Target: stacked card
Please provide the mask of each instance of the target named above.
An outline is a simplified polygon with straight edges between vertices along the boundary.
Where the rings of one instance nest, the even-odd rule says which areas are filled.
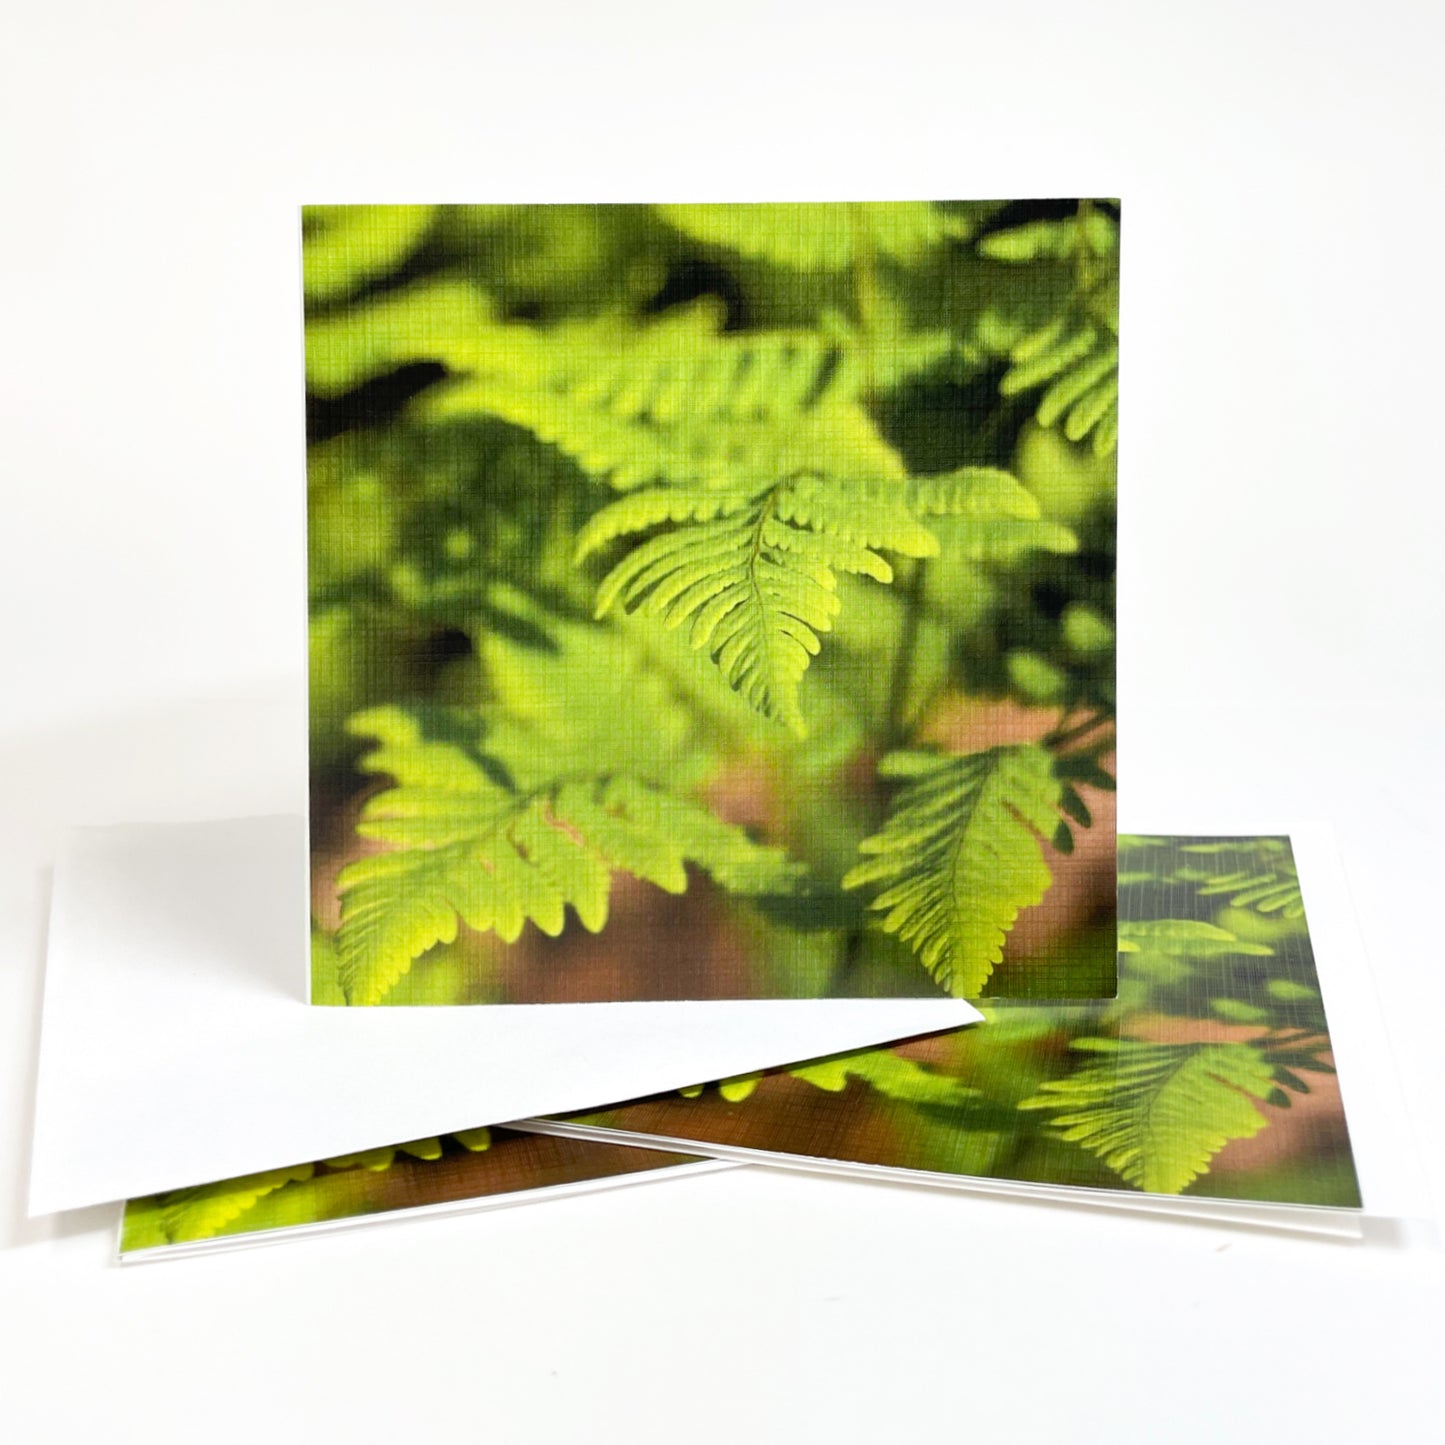
[[[990,1005],[983,1025],[692,1087],[582,1115],[430,1139],[135,1201],[125,1212],[123,1258],[144,1259],[271,1239],[292,1230],[360,1223],[390,1214],[471,1208],[698,1169],[706,1156],[1113,1208],[1350,1237],[1361,1234],[1361,1185],[1335,1065],[1342,1046],[1332,1035],[1293,849],[1286,838],[1123,838],[1121,844],[1120,988],[1115,1001]],[[1362,1070],[1381,1050],[1358,1026],[1370,1011],[1355,999],[1351,1017],[1357,1071],[1349,1073],[1352,1103],[1372,1125],[1382,1116]],[[1315,846],[1316,888],[1331,883],[1328,852]],[[1374,1174],[1384,1202],[1388,1170]]]
[[[57,1209],[130,1194],[125,1252],[140,1257],[421,1209],[453,1209],[749,1158],[1333,1229],[1360,1203],[1294,857],[1284,837],[1115,839],[1114,578],[1120,208],[1115,201],[311,207],[303,215],[308,451],[311,706],[308,907],[300,828],[285,818],[81,835],[61,865],[47,990],[32,1207]]]

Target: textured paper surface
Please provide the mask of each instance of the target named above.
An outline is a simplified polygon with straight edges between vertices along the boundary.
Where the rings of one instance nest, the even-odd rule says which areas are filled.
[[[353,1226],[548,1200],[593,1190],[729,1167],[727,1162],[629,1146],[496,1129],[426,1139],[130,1201],[125,1208],[119,1247],[122,1262],[137,1262],[297,1238]]]
[[[514,1203],[541,1196],[552,1187],[544,1170],[560,1166],[576,1173],[575,1189],[607,1183],[626,1158],[571,1155],[543,1166],[510,1143],[512,1158],[470,1159],[471,1181],[455,1163],[481,1143],[496,1149],[497,1131],[481,1131],[483,1138],[427,1139],[315,1165],[185,1190],[130,1205],[126,1238],[137,1257],[207,1247],[210,1242],[295,1234],[368,1217],[367,1210],[391,1208],[399,1195],[421,1210],[465,1207],[454,1196],[472,1194],[480,1208],[495,1198],[499,1180],[509,1180]],[[1368,980],[1363,974],[1334,850],[1319,828],[1304,827],[1285,847],[1282,837],[1236,855],[1236,861],[1267,864],[1268,881],[1233,880],[1209,897],[1254,899],[1265,916],[1294,912],[1299,904],[1291,868],[1304,867],[1314,918],[1307,957],[1294,930],[1282,926],[1278,932],[1296,943],[1283,965],[1269,964],[1276,978],[1293,976],[1295,1003],[1304,1001],[1298,990],[1330,981],[1332,1057],[1347,1058],[1351,1120],[1350,1153],[1373,1212],[1408,1217],[1422,1206],[1411,1140]],[[1098,1205],[1356,1237],[1362,1228],[1352,1208],[1294,1207],[1262,1197],[1289,1191],[1259,1179],[1238,1198],[1211,1197],[1208,1186],[1176,1196],[1064,1187],[1001,1177],[963,1179],[872,1164],[851,1164],[840,1158],[795,1161],[870,1178],[944,1183],[1033,1200]],[[646,1147],[646,1133],[613,1130],[596,1139],[548,1135],[558,1143],[600,1148],[605,1139],[627,1139],[643,1168],[667,1156]],[[1305,1120],[1304,1135],[1314,1134],[1328,1157],[1330,1130],[1339,1124],[1333,1098],[1326,1098],[1323,1119]],[[893,1087],[929,1082],[894,1066],[891,1075],[875,1065],[854,1075]],[[729,1105],[751,1094],[758,1081],[745,1077],[718,1090]],[[1212,849],[1184,856],[1183,871],[1228,856]],[[814,1084],[837,1083],[827,1066],[797,1071]],[[402,1181],[356,1179],[358,1169],[385,1176],[394,1167],[404,1172]],[[896,1051],[905,1063],[927,1045]],[[737,1160],[760,1157],[755,1150],[737,1149]],[[1141,870],[1124,872],[1126,892]],[[548,1120],[540,1128],[578,1127]],[[846,1062],[837,1071],[847,1088]],[[693,1169],[691,1156],[673,1155]],[[944,1100],[934,1079],[935,1103]],[[432,1165],[440,1171],[428,1188]]]
[[[1261,923],[1276,917],[1274,954],[1234,952],[1234,968],[1214,972],[1215,994],[1206,969],[1186,978],[1185,954],[1154,951],[1148,966],[1124,971],[1124,989],[1113,1026],[1117,1036],[1140,1024],[1138,975],[1172,971],[1197,1015],[1201,998],[1226,1004],[1207,1011],[1219,1020],[1238,1019],[1241,990],[1297,1007],[1293,1028],[1319,1022],[1309,990],[1332,998],[1328,1056],[1345,1069],[1352,1127],[1347,1139],[1333,1092],[1296,1095],[1292,1105],[1315,1104],[1291,1145],[1275,1136],[1269,1147],[1283,1163],[1305,1143],[1305,1169],[1296,1168],[1294,1181],[1225,1155],[1205,1160],[1215,1179],[1202,1175],[1186,1191],[1175,1195],[1057,1183],[1079,1166],[1057,1158],[1033,1179],[951,1175],[873,1162],[849,1162],[862,1151],[839,1149],[833,1158],[794,1156],[776,1150],[699,1140],[698,1147],[720,1150],[735,1161],[783,1162],[873,1179],[945,1185],[1042,1202],[1116,1208],[1356,1238],[1364,1228],[1351,1200],[1351,1164],[1373,1213],[1409,1219],[1424,1207],[1418,1167],[1390,1054],[1353,926],[1345,883],[1327,830],[1305,824],[1290,837],[1242,838],[1153,845],[1128,851],[1150,866],[1123,871],[1126,894],[1150,874],[1183,874],[1170,884],[1169,910],[1201,890],[1220,907],[1255,906]],[[478,1208],[493,1200],[497,1176],[511,1175],[515,1202],[549,1196],[548,1176],[519,1149],[522,1169],[496,1159],[497,1172],[474,1164],[474,1186],[458,1175],[456,1161],[478,1139],[424,1140],[316,1165],[176,1192],[130,1205],[129,1242],[142,1258],[240,1240],[296,1235],[364,1218],[399,1191],[423,1210],[465,1207],[436,1197],[448,1190],[473,1193]],[[946,1104],[959,1083],[911,1066],[947,1039],[792,1069],[798,1083],[843,1092],[862,1081],[899,1099],[935,1106],[936,1135],[961,1137],[970,1115],[949,1119]],[[632,1127],[594,1131],[567,1121],[532,1121],[537,1130],[584,1130],[590,1137],[552,1136],[558,1143],[599,1144],[614,1139],[639,1148],[639,1162],[650,1167],[662,1156],[646,1144],[668,1143],[637,1127],[646,1103],[610,1111]],[[622,1157],[592,1160],[577,1154],[561,1163],[578,1174],[570,1189],[609,1182]],[[716,1107],[729,1114],[763,1086],[758,1077],[743,1077],[721,1084]],[[1154,1032],[1198,1028],[1200,1019],[1143,1014]],[[1021,1029],[1000,1043],[994,1077],[1009,1073]],[[356,1182],[358,1169],[385,1174],[396,1167],[404,1172],[401,1184]],[[1130,900],[1135,920],[1164,902],[1156,891]],[[1305,894],[1298,881],[1303,871],[1314,922],[1306,935],[1296,925]],[[842,1099],[840,1136],[867,1121]],[[1280,1030],[1246,1029],[1221,1042],[1258,1041]],[[1209,927],[1226,934],[1221,922],[1249,923],[1233,912],[1217,915]],[[440,1170],[431,1189],[415,1188],[433,1162]],[[1056,1009],[1035,1014],[1046,1027],[1062,1022]],[[1222,1182],[1220,1177],[1243,1165],[1244,1184]],[[1235,932],[1232,939],[1202,934],[1215,945],[1248,942]],[[987,1029],[974,1034],[975,1056],[987,1045]],[[1277,1115],[1243,1143],[1260,1139],[1282,1116]],[[1304,1069],[1315,1084],[1333,1084],[1316,1069]],[[1311,1181],[1308,1165],[1322,1165],[1321,1176]],[[877,1157],[898,1156],[895,1143]],[[1152,1169],[1169,1168],[1169,1160],[1154,1160]],[[693,1169],[692,1156],[675,1155]]]
[[[313,1001],[328,1004],[568,1003],[622,1000],[922,996],[1100,997],[1113,995],[1114,484],[1118,413],[1119,206],[1110,199],[775,204],[317,206],[303,213],[309,452]]]
[[[978,1029],[648,1100],[540,1127],[713,1150],[723,1157],[762,1159],[932,1183],[1334,1231],[1356,1229],[1336,1216],[1362,1203],[1352,1138],[1361,1138],[1368,1206],[1379,1213],[1417,1208],[1404,1115],[1389,1099],[1392,1070],[1369,985],[1351,934],[1338,867],[1315,836],[1303,885],[1289,840],[1279,837],[1121,839],[1121,970],[1117,1002],[1072,1007],[997,1005]],[[1305,918],[1305,900],[1327,918],[1325,967],[1318,966]],[[1335,1063],[1339,1052],[1352,1122],[1348,1129]]]
[[[729,1073],[793,1057],[958,1025],[978,1015],[966,1002],[937,999],[615,1004],[395,1010],[308,1008],[296,987],[305,948],[305,917],[295,884],[304,874],[301,820],[272,818],[183,825],[147,825],[81,830],[71,835],[57,867],[48,952],[29,1210],[42,1213],[142,1195],[429,1135],[683,1084],[699,1071]]]

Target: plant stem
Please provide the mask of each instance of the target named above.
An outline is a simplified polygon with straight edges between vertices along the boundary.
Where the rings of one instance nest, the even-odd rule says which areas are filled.
[[[871,400],[876,389],[874,349],[881,310],[880,292],[873,244],[865,211],[861,204],[853,203],[847,208],[853,240],[853,285],[859,337],[862,343],[864,370],[864,394]]]
[[[903,591],[904,613],[898,646],[894,656],[879,756],[906,743],[908,734],[908,709],[912,680],[912,668],[921,618],[926,564],[919,559]],[[829,996],[838,996],[845,993],[859,965],[867,928],[866,922],[860,920],[846,936],[839,962],[830,981]],[[871,799],[869,833],[879,821],[876,800]]]
[[[1059,729],[1047,734],[1042,741],[1048,746],[1057,748],[1082,738],[1101,725],[1113,721],[1107,713],[1099,712],[1091,717],[1067,730],[1062,730],[1062,719]]]
[[[882,747],[885,752],[898,747],[907,739],[909,706],[913,666],[922,614],[926,563],[919,559],[902,593],[904,613],[898,645],[894,656],[888,694]]]
[[[893,658],[880,742],[880,755],[899,747],[907,738],[907,718],[912,679],[912,667],[920,626],[924,591],[925,563],[919,559],[901,591],[904,609],[898,645]],[[875,347],[883,309],[873,245],[864,208],[857,203],[848,207],[854,246],[853,274],[854,296],[865,377],[864,394],[871,401],[876,389]],[[830,996],[845,995],[859,966],[868,927],[862,919],[848,932],[827,990]],[[868,833],[873,832],[880,819],[876,798],[870,797]]]

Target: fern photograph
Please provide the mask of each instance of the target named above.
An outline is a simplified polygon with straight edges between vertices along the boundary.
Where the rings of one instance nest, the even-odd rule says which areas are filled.
[[[537,1193],[586,1182],[637,1177],[688,1163],[687,1156],[614,1144],[483,1128],[386,1147],[128,1201],[123,1218],[120,1242],[121,1257],[134,1259],[208,1241],[265,1237],[307,1226],[372,1219],[406,1212]]]
[[[306,330],[313,1002],[340,1006],[908,996],[1056,1000],[1112,998],[1116,990],[1114,609],[1120,208],[1115,200],[307,207],[301,217]]]
[[[981,1025],[900,1045],[741,1078],[570,1119],[605,1138],[608,1131],[919,1171],[936,1175],[1258,1203],[1357,1208],[1361,1200],[1294,858],[1287,838],[1155,838],[1119,837],[1119,992],[1111,1003],[989,1005]]]
[[[1120,837],[1120,974],[1116,1000],[1083,1004],[1004,1002],[988,1005],[983,1025],[893,1046],[770,1070],[552,1122],[585,1137],[490,1128],[416,1140],[129,1201],[120,1248],[132,1257],[216,1239],[258,1238],[295,1229],[660,1170],[698,1157],[664,1150],[691,1143],[705,1156],[709,1145],[897,1168],[943,1176],[1230,1201],[1353,1209],[1361,1201],[1293,853],[1286,838],[1152,838]],[[653,1148],[610,1138],[621,1131],[659,1143]]]

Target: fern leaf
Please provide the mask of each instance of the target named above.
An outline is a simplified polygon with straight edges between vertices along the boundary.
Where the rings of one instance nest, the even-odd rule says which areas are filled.
[[[764,1075],[760,1070],[720,1081],[719,1086],[719,1094],[727,1102],[733,1103],[745,1100],[756,1090]]]
[[[716,818],[707,808],[644,778],[602,771],[587,775],[560,774],[518,790],[499,782],[460,744],[427,740],[414,718],[388,707],[359,717],[353,728],[381,741],[364,766],[393,776],[396,786],[370,799],[357,831],[393,847],[350,863],[339,877],[343,917],[337,939],[341,984],[350,1004],[377,1004],[420,956],[437,943],[454,941],[460,921],[514,943],[529,922],[551,937],[562,933],[569,907],[586,929],[597,933],[606,923],[612,872],[620,868],[675,894],[687,888],[686,862],[694,862],[733,892],[751,894],[795,890],[800,872],[781,851],[755,843],[741,830]]]
[[[335,1170],[361,1169],[373,1172],[383,1172],[391,1168],[399,1152],[428,1163],[443,1157],[443,1146],[440,1137],[433,1136],[390,1146],[383,1146],[347,1155],[333,1157],[323,1161],[326,1167]],[[491,1145],[490,1130],[485,1127],[451,1135],[468,1150],[475,1152],[484,1151]]]
[[[1000,382],[1000,392],[1009,397],[1048,384],[1035,413],[1041,426],[1052,426],[1061,422],[1067,440],[1078,443],[1091,437],[1094,454],[1102,456],[1114,451],[1117,439],[1118,413],[1118,344],[1087,323],[1060,344],[1029,360],[1020,360],[1021,347],[1015,347],[1009,356],[1013,363]]]
[[[939,552],[938,538],[919,518],[930,513],[959,519],[959,546],[972,559],[1009,559],[1031,546],[1062,552],[1076,545],[1070,533],[1042,521],[1031,497],[1006,474],[979,468],[910,484],[901,458],[882,438],[858,398],[859,380],[831,343],[809,332],[722,336],[704,312],[695,310],[634,331],[611,319],[545,331],[522,327],[493,327],[465,381],[428,404],[433,416],[480,410],[528,429],[625,495],[596,514],[578,537],[579,560],[622,538],[644,537],[604,578],[597,602],[599,618],[617,604],[689,629],[691,642],[719,664],[730,685],[758,711],[800,734],[805,730],[796,694],[838,611],[837,574],[853,572],[887,583],[894,573],[881,551],[919,559]]]
[[[978,1095],[980,1091],[965,1084],[956,1078],[933,1070],[889,1050],[872,1051],[843,1055],[790,1069],[791,1075],[827,1092],[843,1092],[851,1078],[861,1080],[885,1098],[921,1106],[952,1107]]]
[[[441,1157],[443,1152],[440,1138],[430,1137],[390,1146],[384,1146],[348,1155],[334,1157],[324,1161],[327,1167],[339,1170],[358,1168],[374,1172],[384,1172],[392,1166],[399,1152],[426,1161],[432,1161]]]
[[[1014,519],[1033,520],[1040,516],[1040,507],[1033,494],[1010,474],[994,467],[963,467],[955,472],[912,478],[907,485],[908,506],[919,516],[969,517],[980,520]]]
[[[1034,221],[986,236],[977,244],[980,253],[992,259],[1015,263],[1044,260],[1069,261],[1083,253],[1105,258],[1116,254],[1118,249],[1117,225],[1106,215],[1093,207],[1080,207],[1078,214],[1057,219]]]
[[[1035,413],[1041,427],[1059,426],[1070,442],[1090,441],[1095,455],[1106,456],[1116,449],[1118,421],[1118,329],[1117,308],[1118,227],[1113,217],[1085,203],[1074,216],[1032,222],[982,238],[977,249],[987,258],[1015,265],[1028,265],[1047,273],[1072,275],[1072,285],[1054,313],[1027,326],[1003,346],[1010,364],[1000,383],[1001,394],[1012,397],[1045,387]]]
[[[425,403],[424,414],[436,419],[483,412],[523,427],[572,458],[586,473],[622,492],[657,482],[749,487],[807,470],[901,477],[904,469],[853,393],[853,373],[841,367],[839,346],[813,332],[783,331],[723,335],[709,312],[696,308],[637,329],[611,318],[542,330],[521,326],[495,327],[465,352],[453,344],[442,359],[466,376]]]
[[[313,1177],[314,1165],[310,1163],[268,1171],[201,1186],[174,1191],[164,1197],[161,1214],[162,1229],[169,1241],[180,1242],[207,1239],[220,1233],[269,1194],[292,1182],[300,1182]]]
[[[888,754],[879,766],[880,775],[904,781],[882,829],[858,845],[865,858],[842,879],[844,889],[872,885],[875,891],[868,907],[884,914],[880,927],[906,941],[937,981],[956,996],[975,997],[1002,956],[1005,939],[1020,910],[1039,902],[1052,880],[1039,840],[1054,830],[1061,790],[1047,749],[1032,744],[999,747],[961,756],[909,751]]]
[[[506,624],[477,639],[477,649],[493,701],[480,709],[480,717],[460,720],[462,737],[485,730],[485,755],[497,761],[512,784],[521,788],[543,787],[560,774],[628,773],[665,781],[677,792],[711,775],[718,742],[707,722],[633,630],[598,627],[593,622],[560,618],[496,588],[488,597],[497,617],[521,624],[524,636],[515,636]],[[635,726],[638,715],[649,719],[646,729]],[[540,639],[541,646],[527,640],[527,632]]]
[[[1118,934],[1122,951],[1147,951],[1174,957],[1205,959],[1235,955],[1270,956],[1274,951],[1269,945],[1242,940],[1228,930],[1203,921],[1187,919],[1121,920],[1118,924]]]
[[[331,1158],[322,1161],[326,1167],[335,1170],[345,1170],[358,1169],[379,1173],[390,1169],[395,1160],[397,1150],[396,1146],[382,1146]]]
[[[788,203],[660,205],[656,208],[671,224],[698,241],[734,251],[748,257],[807,272],[848,269],[862,252],[877,253],[908,262],[951,239],[966,237],[970,229],[962,216],[942,211],[932,202],[894,202],[890,203]]]
[[[889,1050],[884,1049],[834,1056],[785,1070],[786,1074],[823,1091],[837,1093],[844,1091],[851,1079],[858,1079],[886,1098],[921,1106],[952,1107],[978,1095],[979,1091],[946,1074],[939,1073]],[[751,1096],[768,1073],[756,1071],[719,1081],[718,1093],[725,1102],[739,1103]],[[703,1085],[678,1090],[681,1096],[694,1099],[703,1093]]]
[[[1200,897],[1226,895],[1231,906],[1239,908],[1250,908],[1262,913],[1279,913],[1283,919],[1295,920],[1304,917],[1302,893],[1298,878],[1275,872],[1253,873],[1241,871],[1212,881],[1200,888]]]
[[[1000,382],[1000,393],[1005,396],[1013,396],[1032,389],[1060,375],[1070,373],[1077,364],[1091,359],[1099,337],[1097,329],[1086,322],[1078,330],[1066,333],[1058,340],[1053,340],[1054,326],[1041,335],[1049,336],[1050,344],[1039,346],[1040,335],[1036,334],[1013,348],[1013,365]]]
[[[1102,1056],[1067,1078],[1042,1084],[1037,1095],[1021,1102],[1019,1108],[1051,1111],[1050,1128],[1056,1135],[1091,1152],[1126,1181],[1149,1193],[1178,1194],[1207,1169],[1212,1158],[1231,1140],[1251,1137],[1267,1126],[1267,1120],[1254,1105],[1269,1098],[1275,1087],[1272,1066],[1258,1049],[1243,1043],[1179,1044],[1090,1038],[1075,1040],[1072,1048]]]
[[[1219,856],[1234,864],[1242,854],[1250,859],[1251,867],[1226,867],[1226,871],[1201,870],[1201,897],[1225,896],[1232,907],[1249,908],[1261,913],[1278,913],[1283,919],[1294,920],[1304,917],[1303,899],[1297,872],[1287,846],[1273,838],[1214,844],[1187,845],[1180,851],[1208,856]]]
[[[908,503],[917,516],[947,518],[944,534],[949,548],[971,562],[1009,563],[1026,551],[1035,550],[1064,554],[1078,551],[1078,539],[1068,528],[1042,519],[1039,501],[1010,474],[991,467],[966,467],[952,473],[912,478],[907,484]]]
[[[638,544],[608,573],[599,590],[596,615],[603,617],[616,605],[659,618],[669,629],[689,624],[691,645],[714,658],[728,682],[758,710],[801,734],[806,731],[797,697],[803,675],[838,613],[837,573],[856,573],[887,583],[894,574],[882,551],[918,558],[937,554],[938,540],[910,511],[905,490],[890,481],[827,481],[808,475],[749,491],[668,487],[622,497],[591,519],[579,540],[580,557],[609,541],[663,523],[669,528]]]

